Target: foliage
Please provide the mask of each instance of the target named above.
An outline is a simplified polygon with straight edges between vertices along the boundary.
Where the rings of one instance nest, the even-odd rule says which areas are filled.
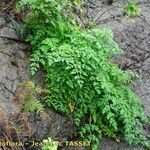
[[[57,144],[58,146],[57,142],[53,141],[52,139],[48,137],[48,139],[44,139],[43,142],[42,150],[57,150],[57,146],[58,148]]]
[[[133,2],[125,4],[125,7],[124,8],[127,15],[133,17],[138,16],[140,14],[141,10],[137,4]]]
[[[30,81],[25,81],[27,82],[23,82],[20,84],[18,86],[16,93],[17,100],[19,100],[20,107],[24,109],[29,112],[37,112],[35,113],[40,114],[44,112],[44,107],[43,105],[38,98],[38,95],[44,92],[45,94],[46,90],[40,89],[36,87],[34,83]]]
[[[60,112],[67,114],[72,113],[74,117],[74,122],[78,128],[80,137],[91,142],[93,150],[97,150],[100,142],[104,135],[119,141],[118,133],[123,133],[127,142],[130,144],[142,144],[148,148],[149,145],[143,131],[143,123],[147,123],[148,119],[144,113],[140,100],[127,86],[131,81],[132,76],[128,73],[122,70],[115,64],[111,62],[111,58],[113,55],[122,53],[122,51],[114,40],[112,31],[108,29],[89,29],[85,30],[77,26],[76,23],[75,17],[73,13],[75,9],[75,3],[68,0],[21,0],[19,4],[21,6],[27,3],[30,10],[25,19],[26,23],[25,30],[26,31],[25,35],[32,46],[33,52],[30,60],[31,64],[31,73],[34,75],[41,65],[46,72],[46,79],[45,79],[47,88],[51,91],[45,98],[45,100],[49,106]]]

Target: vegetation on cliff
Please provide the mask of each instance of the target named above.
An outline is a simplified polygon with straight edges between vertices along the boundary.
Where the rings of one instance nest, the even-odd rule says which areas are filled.
[[[115,64],[111,62],[111,57],[117,54],[121,54],[122,52],[117,43],[113,39],[113,34],[111,30],[105,29],[88,28],[84,29],[77,25],[76,16],[73,14],[84,4],[83,1],[55,0],[20,0],[17,7],[20,9],[26,9],[25,19],[24,17],[25,25],[23,34],[25,35],[26,39],[32,45],[32,53],[30,61],[31,71],[32,75],[34,75],[40,67],[43,67],[46,73],[45,81],[47,88],[50,92],[45,98],[45,100],[48,106],[66,115],[72,113],[76,125],[79,131],[80,137],[89,141],[91,141],[91,148],[94,150],[98,150],[100,142],[104,136],[112,138],[119,142],[118,134],[123,133],[126,141],[130,144],[136,145],[141,144],[149,149],[149,144],[144,133],[143,124],[148,123],[148,119],[145,114],[139,98],[127,87],[132,81],[132,75],[128,72],[122,70]]]

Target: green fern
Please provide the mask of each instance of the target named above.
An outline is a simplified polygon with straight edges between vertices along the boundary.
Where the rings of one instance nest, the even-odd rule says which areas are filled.
[[[37,112],[35,113],[40,114],[44,112],[44,108],[42,103],[37,99],[31,99],[27,101],[25,101],[24,105],[24,109],[29,112]]]
[[[148,123],[147,115],[146,117],[142,106],[139,97],[128,88],[126,86],[132,82],[132,76],[127,72],[122,70],[115,64],[111,62],[111,57],[117,54],[121,54],[122,52],[117,43],[113,39],[113,34],[111,30],[107,29],[89,29],[85,30],[79,27],[75,24],[76,20],[73,14],[75,10],[75,4],[68,0],[33,0],[29,2],[27,0],[22,0],[18,3],[21,7],[25,5],[24,1],[28,4],[31,16],[26,19],[25,31],[32,31],[25,36],[32,46],[32,53],[30,61],[32,74],[35,74],[38,69],[42,66],[46,73],[46,86],[51,92],[45,98],[45,100],[49,106],[60,112],[67,114],[72,113],[74,120],[79,132],[80,137],[88,140],[92,143],[91,147],[93,150],[97,150],[100,142],[105,135],[118,141],[119,141],[119,133],[123,133],[126,141],[130,144],[136,145],[141,144],[147,148],[150,147],[143,130],[143,124]],[[70,104],[74,104],[73,109],[70,109]]]
[[[44,107],[40,100],[38,99],[37,98],[41,92],[41,91],[46,92],[43,89],[37,88],[33,82],[31,81],[27,81],[20,83],[18,86],[16,93],[17,98],[19,102],[21,108],[28,112],[37,112],[35,113],[40,114],[44,112]]]

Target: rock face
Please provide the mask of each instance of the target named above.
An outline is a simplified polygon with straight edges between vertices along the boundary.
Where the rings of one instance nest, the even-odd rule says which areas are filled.
[[[1,65],[0,74],[0,106],[10,115],[14,114],[18,110],[15,106],[13,102],[12,102],[15,90],[18,83],[27,78],[28,74],[27,75],[27,70],[26,68],[27,66],[26,59],[27,61],[25,53],[23,51],[28,48],[27,47],[25,44],[19,43],[14,40],[19,38],[18,37],[15,29],[11,28],[10,27],[9,21],[6,20],[4,16],[4,14],[0,14],[0,67]]]
[[[150,0],[137,0],[138,3],[142,11],[139,17],[131,18],[125,16],[124,11],[121,7],[119,8],[112,5],[107,5],[104,3],[99,2],[94,10],[89,11],[94,15],[95,15],[94,19],[96,20],[97,24],[100,28],[107,27],[113,30],[114,32],[115,39],[120,46],[125,52],[123,55],[113,57],[113,61],[119,64],[123,69],[128,70],[132,70],[137,73],[141,80],[136,81],[132,89],[141,97],[146,113],[150,116],[150,14]],[[7,15],[3,13],[0,13],[0,114],[2,110],[6,112],[9,117],[17,115],[20,111],[13,101],[16,88],[19,83],[25,80],[32,80],[29,72],[28,61],[30,50],[29,46],[23,43],[18,36],[18,30],[20,26],[15,20],[14,15]],[[36,140],[38,141],[48,137],[52,137],[53,139],[60,140],[64,141],[76,137],[76,132],[73,125],[72,119],[66,118],[59,114],[57,114],[51,110],[47,111],[49,118],[45,120],[33,114],[28,114],[28,120],[32,126],[31,135],[30,139],[24,135],[19,138],[26,140]],[[134,148],[129,146],[123,142],[119,144],[109,139],[105,139],[102,143],[101,150],[143,150],[143,148],[139,147]],[[41,86],[43,85],[43,79],[44,73],[41,71],[32,79]],[[64,147],[63,150],[85,150],[85,148],[76,148]],[[119,0],[120,5],[122,5],[128,1],[124,0]],[[147,134],[150,135],[150,129],[147,129]]]

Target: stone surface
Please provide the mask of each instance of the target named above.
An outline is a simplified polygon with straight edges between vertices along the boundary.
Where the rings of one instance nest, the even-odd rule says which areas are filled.
[[[25,74],[20,73],[21,68],[26,68],[25,63],[27,66],[26,61],[26,57],[23,51],[23,50],[27,48],[27,46],[25,45],[23,45],[22,50],[21,50],[16,42],[12,40],[8,40],[7,38],[0,38],[0,67],[1,65],[0,74],[0,104],[3,105],[3,109],[7,111],[10,114],[14,114],[17,110],[12,102],[12,101],[17,84],[22,80],[25,79],[25,76],[28,76],[26,72]],[[0,36],[4,37],[10,36],[12,39],[17,37],[16,33],[12,29],[8,30],[5,30],[8,28],[6,27],[2,27],[0,30]],[[7,33],[6,34],[5,31],[7,31]],[[27,71],[25,70],[24,70],[25,72]],[[8,104],[6,105],[3,104]],[[7,36],[5,35],[7,34]],[[11,32],[12,31],[14,32]]]
[[[115,39],[120,46],[125,52],[123,55],[114,57],[112,60],[118,63],[120,67],[126,70],[132,70],[137,73],[140,78],[133,86],[133,90],[141,97],[146,113],[150,116],[150,14],[150,0],[138,0],[136,1],[142,9],[142,12],[139,17],[131,18],[124,16],[124,12],[122,8],[119,8],[112,5],[107,5],[101,1],[98,2],[97,6],[94,10],[90,9],[90,15],[93,15],[98,27],[102,28],[107,27],[113,30]],[[17,32],[16,28],[20,27],[16,24],[18,23],[12,25],[12,21],[14,23],[13,17],[2,14],[0,14],[0,36],[5,36],[4,38],[0,37],[0,100],[0,104],[1,108],[7,112],[10,116],[18,113],[19,111],[13,102],[14,95],[17,85],[24,80],[30,80],[31,78],[29,74],[28,63],[29,49],[27,45],[15,40],[19,38]],[[67,118],[50,110],[49,109],[48,114],[49,118],[45,120],[38,117],[33,114],[29,114],[29,120],[33,127],[31,140],[40,140],[49,136],[55,139],[64,141],[69,139],[73,139],[76,133],[73,124],[72,119]],[[131,147],[123,142],[117,143],[109,139],[106,139],[102,141],[101,150],[144,150],[140,147]],[[43,85],[43,81],[44,75],[43,70],[35,76],[34,80],[41,86]],[[84,150],[87,148],[69,147],[65,147],[61,150]],[[114,0],[122,5],[127,2],[127,0]],[[150,130],[149,127],[146,131],[148,136],[150,135]],[[24,136],[22,138],[26,138]]]
[[[0,26],[1,28],[4,24],[5,26],[5,19],[2,17],[0,17]]]

